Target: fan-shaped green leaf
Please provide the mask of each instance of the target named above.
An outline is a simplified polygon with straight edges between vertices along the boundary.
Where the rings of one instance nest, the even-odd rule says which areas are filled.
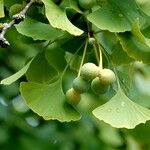
[[[123,49],[116,35],[113,33],[106,31],[104,31],[100,33],[97,37],[98,41],[99,41],[110,56],[114,64],[120,65],[121,64],[127,64],[131,62],[132,60],[133,62],[132,58],[127,55],[127,54]]]
[[[133,35],[137,38],[138,38],[138,39],[141,43],[145,44],[150,47],[150,39],[146,38],[142,33],[140,30],[140,27],[139,20],[140,19],[136,18],[132,25],[132,31],[131,31]]]
[[[9,85],[16,81],[17,80],[26,73],[26,72],[30,66],[30,65],[32,61],[32,60],[29,62],[20,70],[18,72],[7,78],[2,80],[0,84]]]
[[[140,37],[135,37],[132,33],[128,32],[124,33],[122,33],[118,34],[118,37],[123,48],[127,53],[128,55],[134,59],[139,61],[143,61],[145,63],[149,63],[150,61],[150,47],[146,44],[145,44],[142,42],[141,41],[139,38]]]
[[[63,32],[59,30],[54,28],[48,24],[42,23],[38,21],[34,20],[30,18],[26,18],[24,21],[17,25],[16,26],[17,31],[22,34],[26,36],[32,37],[35,40],[53,40],[61,36],[62,36]]]
[[[88,20],[94,24],[99,28],[103,30],[108,30],[111,32],[119,32],[130,31],[132,23],[135,18],[139,18],[140,20],[141,25],[143,25],[145,21],[142,17],[140,13],[139,13],[136,5],[134,1],[130,0],[122,1],[124,0],[109,0],[100,8],[94,12],[88,15]]]
[[[4,1],[2,0],[0,0],[0,18],[4,17]]]
[[[141,123],[145,123],[148,120],[150,120],[150,110],[147,109],[133,102],[120,90],[119,90],[115,96],[106,103],[104,105],[100,106],[93,111],[93,114],[100,120],[102,120],[107,123],[117,128],[129,128],[129,129],[133,128],[137,125]]]
[[[67,121],[72,121],[79,120],[80,118],[80,114],[73,108],[65,103],[65,96],[62,90],[61,83],[61,79],[60,79],[55,82],[51,84],[47,85],[48,84],[41,84],[29,82],[28,83],[22,82],[20,88],[21,94],[29,108],[33,110],[35,112],[40,116],[42,116],[45,120],[56,119],[62,122]]]
[[[60,8],[55,4],[51,1],[46,0],[42,0],[45,6],[46,11],[46,15],[50,23],[53,27],[61,29],[65,31],[70,32],[68,33],[78,36],[76,35],[80,35],[84,32],[82,30],[76,27],[68,20],[65,9],[63,10]]]

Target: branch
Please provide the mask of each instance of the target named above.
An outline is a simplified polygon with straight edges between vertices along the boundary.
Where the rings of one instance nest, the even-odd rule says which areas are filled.
[[[0,46],[1,48],[5,48],[10,45],[10,44],[5,37],[5,34],[9,28],[10,28],[16,24],[18,24],[25,19],[26,14],[28,9],[31,7],[34,2],[30,1],[32,2],[27,3],[27,5],[25,7],[20,13],[16,14],[12,17],[12,21],[11,21],[8,23],[4,23],[2,28],[1,30],[0,37]]]

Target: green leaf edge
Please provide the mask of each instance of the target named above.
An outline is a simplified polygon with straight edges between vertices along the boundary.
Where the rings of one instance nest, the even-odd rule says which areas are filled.
[[[136,124],[132,126],[128,125],[128,126],[123,125],[121,126],[117,126],[110,123],[108,123],[110,122],[105,120],[105,122],[103,118],[100,119],[96,114],[97,109],[100,107],[102,107],[106,104],[111,102],[111,99],[115,100],[113,99],[116,95],[120,94],[127,98],[134,106],[135,104],[135,107],[140,107],[138,108],[144,109],[150,112],[150,110],[138,104],[137,104],[128,98],[121,89],[119,90],[117,92],[109,101],[102,105],[96,108],[92,111],[92,113],[95,117],[101,121],[102,121],[110,125],[115,128],[121,128],[132,129],[136,127],[136,126],[140,124],[144,124],[148,121],[150,120],[150,116],[149,114],[149,118],[147,117],[149,119],[145,119],[145,121],[142,121],[137,124]]]
[[[25,74],[30,66],[31,63],[33,59],[31,60],[20,70],[14,74],[4,79],[0,82],[0,84],[5,85],[9,85],[13,83]]]

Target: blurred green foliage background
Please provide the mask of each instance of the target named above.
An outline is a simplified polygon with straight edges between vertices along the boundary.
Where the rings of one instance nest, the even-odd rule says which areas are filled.
[[[23,77],[18,81],[9,86],[0,86],[0,150],[150,150],[150,121],[145,124],[138,125],[135,129],[130,130],[124,129],[116,129],[102,122],[100,122],[88,113],[89,106],[84,101],[80,104],[83,111],[82,118],[80,121],[67,123],[63,123],[56,121],[46,121],[38,116],[27,107],[20,95],[18,89],[20,81],[26,81],[25,77]],[[18,33],[14,27],[7,33],[7,38],[11,46],[6,49],[0,48],[0,80],[6,77],[11,75],[17,71],[22,68],[27,61],[26,59],[34,56],[41,51],[42,43],[37,41],[33,41],[29,36],[28,38]],[[150,103],[149,101],[150,97],[149,90],[150,92],[150,87],[148,83],[150,83],[150,78],[144,78],[141,72],[141,66],[135,66],[140,70],[135,76],[135,85],[137,86],[137,90],[134,88],[132,92],[132,96],[135,101],[140,104],[150,109]],[[15,1],[5,0],[7,7],[9,7],[13,4],[19,1]],[[142,70],[149,72],[149,67],[142,65]],[[1,23],[6,21],[10,18],[5,17],[5,19],[1,19]],[[30,13],[32,17],[32,15],[35,10],[33,9]],[[142,90],[142,94],[138,92]],[[96,102],[94,100],[91,104]],[[6,15],[8,16],[7,12],[6,10]],[[66,76],[66,80],[68,79]]]
[[[150,122],[148,122],[144,125],[142,124],[131,130],[123,129],[116,129],[102,122],[100,122],[88,113],[90,99],[87,106],[85,101],[80,104],[83,111],[83,116],[81,120],[76,122],[65,123],[61,123],[57,121],[45,121],[40,117],[30,110],[28,108],[19,94],[18,88],[19,86],[19,82],[26,79],[23,77],[18,81],[9,86],[0,86],[0,150],[48,150],[52,149],[65,150],[126,150],[150,150]],[[0,49],[0,80],[14,73],[22,67],[26,61],[26,59],[31,57],[40,51],[40,44],[35,43],[32,39],[29,40],[25,37],[19,34],[16,36],[16,32],[14,28],[9,31],[7,35],[10,42],[11,42],[11,46],[6,49]],[[139,101],[142,105],[149,107],[149,96],[143,97],[143,102]],[[136,77],[137,83],[140,84],[140,82],[145,82],[145,91],[147,88],[146,86],[147,82],[145,78]],[[144,90],[144,86],[142,87],[139,85],[140,88]],[[147,70],[147,67],[142,67],[143,69]],[[14,42],[13,37],[17,38]],[[68,79],[66,76],[66,80]]]

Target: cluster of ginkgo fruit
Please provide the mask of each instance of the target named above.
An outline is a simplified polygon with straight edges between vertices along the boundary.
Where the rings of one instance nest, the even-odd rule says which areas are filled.
[[[111,69],[106,68],[102,69],[102,66],[100,67],[96,65],[93,63],[85,63],[81,68],[79,75],[73,81],[72,88],[69,89],[66,93],[66,100],[69,104],[73,105],[77,105],[80,102],[81,98],[81,94],[82,94],[88,91],[90,86],[94,94],[104,94],[112,83],[115,82],[116,78],[115,74],[114,73]],[[85,10],[91,9],[96,1],[97,2],[99,1],[97,0],[78,0],[79,7]],[[91,38],[90,36],[88,43],[89,42],[90,45],[95,45],[95,38]],[[101,59],[102,61],[102,58]]]
[[[81,94],[87,92],[91,86],[92,91],[96,94],[104,94],[107,90],[111,83],[115,82],[116,78],[114,72],[110,69],[106,69],[108,68],[101,69],[93,63],[85,63],[82,67],[81,69],[80,76],[76,77],[73,81],[72,88],[69,89],[66,93],[66,100],[68,103],[72,105],[76,105],[80,102],[81,98]]]

